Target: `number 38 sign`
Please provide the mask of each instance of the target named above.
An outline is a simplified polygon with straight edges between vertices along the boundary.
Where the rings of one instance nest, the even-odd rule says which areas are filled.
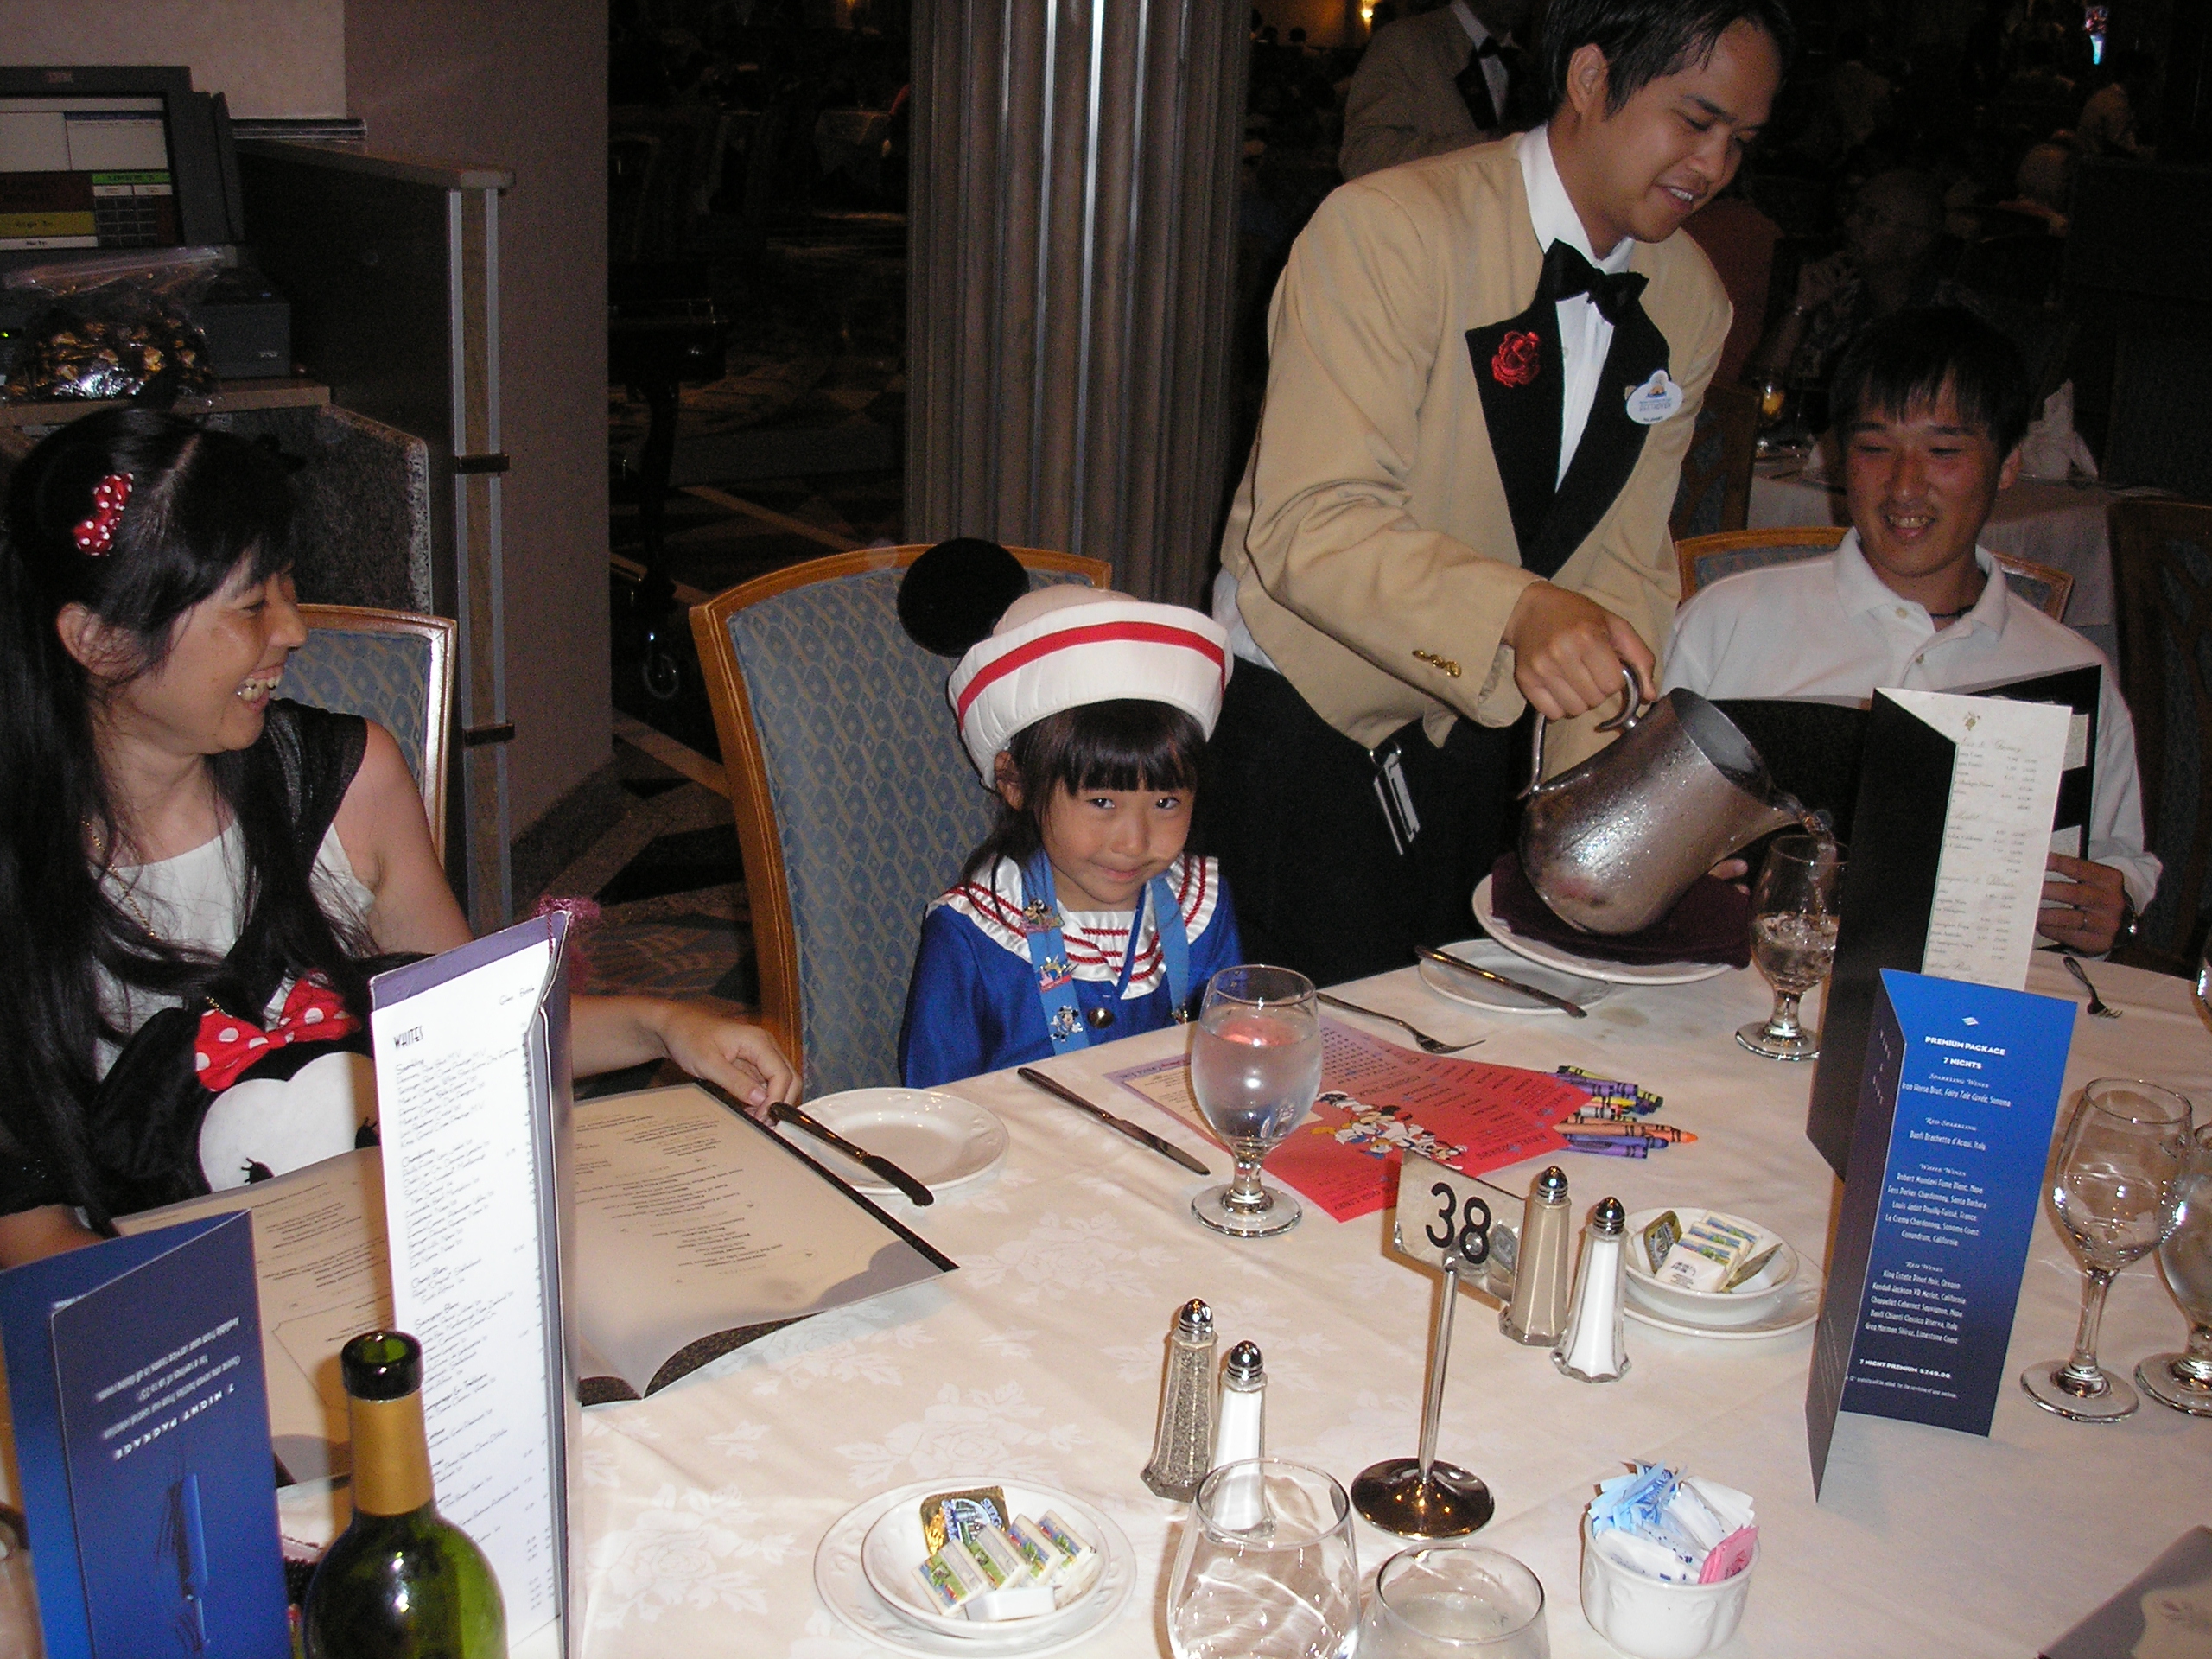
[[[1397,1191],[1394,1248],[1403,1255],[1438,1267],[1478,1268],[1491,1255],[1491,1209],[1478,1190],[1487,1185],[1415,1154],[1406,1153],[1403,1159]]]

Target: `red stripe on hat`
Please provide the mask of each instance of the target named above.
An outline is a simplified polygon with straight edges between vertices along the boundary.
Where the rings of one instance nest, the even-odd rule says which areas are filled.
[[[1033,662],[1062,650],[1093,644],[1120,641],[1160,644],[1194,650],[1226,672],[1224,650],[1201,633],[1172,625],[1142,621],[1118,621],[1057,631],[1013,651],[980,671],[962,693],[957,709],[957,715],[963,722],[970,706],[985,690],[998,680]]]

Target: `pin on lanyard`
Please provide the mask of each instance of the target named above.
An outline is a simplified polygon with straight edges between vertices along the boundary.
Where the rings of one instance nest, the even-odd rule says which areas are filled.
[[[1066,947],[1050,864],[1040,850],[1022,868],[1026,901],[1021,916],[1047,1033],[1056,1056],[1087,1048],[1090,1039],[1075,989],[1075,976]],[[1154,877],[1141,895],[1113,997],[1120,1001],[1132,974],[1147,900],[1152,911],[1177,1020],[1186,1020],[1191,991],[1188,940],[1179,906],[1164,875]]]

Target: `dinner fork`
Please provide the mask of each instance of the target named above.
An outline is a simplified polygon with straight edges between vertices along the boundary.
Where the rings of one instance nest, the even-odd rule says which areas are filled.
[[[1480,1039],[1456,1045],[1447,1044],[1422,1031],[1405,1020],[1345,1001],[1324,992],[1316,994],[1319,1001],[1332,1007],[1359,1014],[1398,1026],[1410,1034],[1423,1051],[1433,1054],[1450,1054],[1471,1046],[1478,1046],[1487,1039]]]
[[[2062,959],[2068,971],[2090,997],[2086,1011],[2093,1017],[2115,1020],[2120,1017],[2120,1013],[2105,1004],[2079,963],[2072,955],[2062,953]]]

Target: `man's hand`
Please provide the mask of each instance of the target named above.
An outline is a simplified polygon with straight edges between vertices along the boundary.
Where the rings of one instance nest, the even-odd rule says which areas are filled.
[[[2052,853],[2048,858],[2044,897],[2067,908],[2046,908],[2038,914],[2038,931],[2069,949],[2085,954],[2100,955],[2112,948],[2121,925],[2126,895],[2121,873],[2118,868]]]
[[[1503,641],[1515,651],[1515,683],[1529,702],[1549,721],[1571,717],[1611,702],[1620,694],[1622,665],[1634,669],[1642,696],[1648,700],[1657,696],[1655,656],[1629,622],[1580,594],[1539,580],[1525,588],[1505,626]]]

